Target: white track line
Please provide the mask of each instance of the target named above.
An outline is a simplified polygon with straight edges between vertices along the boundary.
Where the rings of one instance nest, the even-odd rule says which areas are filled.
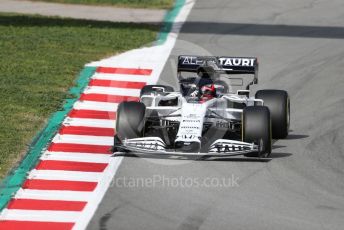
[[[77,110],[91,110],[104,111],[115,112],[117,111],[118,103],[97,102],[92,101],[78,101],[74,104],[73,108]]]
[[[2,220],[8,220],[29,221],[36,221],[57,222],[70,222],[74,223],[79,217],[81,213],[82,212],[68,211],[61,211],[33,210],[29,210],[9,209],[4,209],[3,211]]]
[[[15,198],[20,199],[18,198],[25,199],[32,199],[53,200],[74,201],[88,201],[92,198],[93,194],[93,192],[89,192],[69,191],[65,191],[45,190],[39,190],[25,189],[21,189],[16,193]]]
[[[89,201],[84,209],[80,218],[75,224],[75,225],[72,230],[82,230],[86,229],[87,226],[92,217],[96,211],[98,206],[102,200],[107,190],[111,184],[116,173],[123,159],[123,157],[112,157],[110,160],[109,165],[106,169],[103,174],[103,177],[98,184],[93,194],[94,197],[91,199]]]
[[[92,78],[93,79],[111,80],[125,81],[134,82],[146,82],[147,80],[150,76],[136,75],[116,74],[96,73],[95,73]]]
[[[29,174],[28,178],[30,179],[34,179],[55,180],[75,181],[92,182],[97,182],[101,179],[102,175],[102,173],[90,172],[69,171],[57,170],[39,170],[33,169]]]
[[[97,154],[83,153],[63,152],[45,151],[41,157],[40,159],[43,160],[61,160],[65,161],[82,162],[102,163],[108,163],[110,159],[111,156],[108,154]]]
[[[108,128],[115,128],[115,122],[114,120],[100,119],[94,119],[76,118],[72,118],[68,117],[64,120],[63,125],[68,126],[82,126],[91,127]]]
[[[90,93],[97,94],[101,94],[114,95],[133,96],[139,96],[140,94],[140,90],[138,89],[119,88],[111,87],[106,87],[92,86],[90,87],[89,87],[84,90],[84,94],[92,94]]]
[[[95,145],[112,145],[114,141],[114,138],[112,137],[102,136],[98,136],[78,135],[62,135],[58,134],[53,138],[52,142],[57,143],[67,143],[76,144]]]

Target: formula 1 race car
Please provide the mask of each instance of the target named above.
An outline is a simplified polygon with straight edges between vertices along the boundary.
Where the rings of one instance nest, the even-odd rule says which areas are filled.
[[[206,157],[241,156],[260,158],[266,158],[270,156],[272,145],[272,139],[287,138],[290,121],[290,100],[287,92],[282,90],[258,90],[254,97],[250,97],[250,86],[258,83],[258,63],[257,58],[247,57],[228,57],[190,56],[184,55],[178,57],[178,78],[181,90],[175,91],[171,86],[163,85],[148,85],[142,88],[140,96],[140,102],[123,102],[117,107],[116,134],[114,144],[114,152],[119,153],[149,154],[186,156],[190,155]]]

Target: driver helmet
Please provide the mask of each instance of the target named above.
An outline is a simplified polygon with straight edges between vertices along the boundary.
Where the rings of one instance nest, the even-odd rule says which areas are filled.
[[[206,85],[205,85],[200,88],[200,93],[202,101],[203,100],[209,100],[215,97],[216,97],[216,89],[214,84],[208,84]]]

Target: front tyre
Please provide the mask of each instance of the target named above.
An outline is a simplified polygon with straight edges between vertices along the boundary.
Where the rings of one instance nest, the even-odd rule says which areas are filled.
[[[283,90],[258,90],[255,96],[256,99],[262,99],[264,102],[264,106],[267,106],[269,108],[271,117],[272,125],[272,137],[275,139],[283,139],[287,137],[289,132],[290,120],[290,101],[289,96],[287,92]]]
[[[271,126],[270,113],[268,108],[264,106],[251,106],[244,108],[243,112],[242,121],[242,140],[245,142],[258,144],[259,148],[258,152],[249,153],[244,156],[251,157],[266,157],[270,156],[271,152]]]
[[[127,139],[138,138],[143,136],[144,124],[145,111],[146,109],[144,104],[139,102],[123,102],[121,103],[120,103],[117,110],[116,127],[116,136],[115,140],[117,138],[121,141],[125,139]]]

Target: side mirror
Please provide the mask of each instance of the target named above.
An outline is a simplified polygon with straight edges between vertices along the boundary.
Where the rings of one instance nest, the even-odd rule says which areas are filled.
[[[239,90],[238,89],[237,94],[241,96],[245,96],[249,97],[250,91],[248,90]]]

